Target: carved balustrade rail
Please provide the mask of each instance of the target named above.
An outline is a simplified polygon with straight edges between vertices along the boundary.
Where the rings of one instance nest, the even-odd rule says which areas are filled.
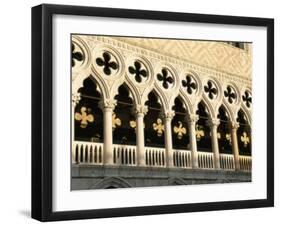
[[[76,141],[73,143],[72,154],[72,163],[75,164],[103,165],[104,154],[103,149],[103,143],[98,143],[82,141]],[[113,153],[112,153],[114,165],[137,166],[137,151],[136,146],[132,145],[125,145],[113,144]],[[145,147],[145,151],[144,155],[145,159],[145,166],[150,167],[166,167],[166,152],[165,148],[149,147]],[[173,150],[173,163],[174,167],[181,168],[192,168],[192,156],[190,150]],[[204,169],[211,170],[215,168],[214,160],[214,156],[212,152],[202,152],[198,151],[198,165],[200,169]],[[234,158],[232,154],[220,154],[220,158],[219,158],[221,170],[235,170]],[[245,171],[251,171],[252,167],[252,156],[245,156],[239,155],[240,170]]]

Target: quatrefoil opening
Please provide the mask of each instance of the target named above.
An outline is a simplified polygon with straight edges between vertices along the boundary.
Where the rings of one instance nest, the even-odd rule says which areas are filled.
[[[190,95],[197,90],[197,85],[193,78],[189,75],[187,75],[185,80],[182,80],[182,86],[185,87],[189,95],[190,93]]]
[[[207,83],[208,84],[204,86],[204,90],[206,94],[207,92],[207,94],[210,99],[214,99],[216,97],[218,92],[217,89],[212,81],[208,81]]]
[[[252,102],[252,98],[250,92],[246,91],[245,91],[244,95],[242,97],[243,102],[245,102],[245,104],[249,109],[251,106]]]
[[[167,89],[173,85],[174,81],[173,77],[170,74],[167,69],[163,68],[160,74],[159,72],[157,75],[157,78],[161,83],[164,88]]]
[[[145,69],[141,69],[144,68],[143,64],[141,62],[137,61],[135,61],[134,64],[134,66],[129,66],[129,68],[128,69],[130,74],[134,76],[135,80],[139,83],[140,83],[147,78],[148,74],[147,70]]]
[[[76,51],[75,45],[72,43],[72,67],[74,67],[77,60],[78,61],[82,61],[84,60],[84,56],[80,51]]]
[[[231,86],[227,86],[227,88],[224,92],[224,95],[228,102],[231,104],[235,101],[237,97],[235,92],[233,88]]]
[[[108,75],[108,76],[112,74],[112,71],[114,71],[118,69],[118,63],[111,59],[111,55],[107,52],[104,52],[102,56],[103,57],[98,57],[96,60],[96,62],[98,66],[103,67],[103,70],[104,74]]]

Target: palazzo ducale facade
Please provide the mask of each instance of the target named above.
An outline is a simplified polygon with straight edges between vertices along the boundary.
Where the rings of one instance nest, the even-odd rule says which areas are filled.
[[[252,69],[252,48],[250,43],[221,42],[117,37],[110,36],[72,35],[71,46],[72,60],[72,190],[85,189],[131,187],[230,182],[251,182],[251,166],[252,162],[251,151]]]

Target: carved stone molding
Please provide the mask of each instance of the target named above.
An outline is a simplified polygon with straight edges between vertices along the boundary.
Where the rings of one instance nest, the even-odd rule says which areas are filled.
[[[215,127],[219,126],[220,122],[220,120],[215,118],[209,118],[207,121],[207,125],[210,127],[214,127],[215,125]]]
[[[72,93],[72,106],[74,107],[78,104],[81,99],[81,96],[79,92],[74,92],[76,93]]]
[[[138,115],[139,114],[145,115],[148,111],[148,107],[145,105],[137,105],[134,110],[136,111],[134,112]]]
[[[230,124],[229,125],[231,129],[237,130],[239,127],[239,123],[237,122],[232,121],[228,123]]]
[[[114,99],[105,99],[99,102],[99,106],[102,110],[111,109],[109,110],[114,110],[115,106],[117,105],[117,101]]]
[[[160,112],[162,118],[164,118],[166,120],[172,120],[175,115],[175,112],[172,110],[168,110],[164,112],[163,110],[161,113]]]
[[[195,114],[189,114],[189,116],[188,114],[186,118],[189,123],[194,123],[194,124],[199,120],[199,116]]]

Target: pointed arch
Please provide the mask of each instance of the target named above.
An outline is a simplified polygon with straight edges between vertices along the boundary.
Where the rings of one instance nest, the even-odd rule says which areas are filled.
[[[121,82],[117,82],[119,83],[114,84],[111,90],[111,97],[114,98],[118,93],[118,89],[122,86],[127,86],[125,87],[129,90],[130,96],[131,94],[135,105],[137,105],[141,103],[141,100],[140,95],[138,90],[130,81],[124,80]]]
[[[150,87],[148,88],[143,92],[142,97],[141,103],[144,105],[148,100],[148,97],[151,92],[154,92],[156,94],[160,101],[162,106],[163,110],[167,110],[169,109],[169,105],[164,93],[162,92],[164,91],[162,91],[156,87]]]
[[[103,113],[99,106],[99,102],[103,99],[102,94],[98,87],[97,83],[89,76],[83,81],[83,85],[78,91],[80,94],[80,99],[79,103],[75,107],[75,109],[73,118],[74,122],[74,134],[75,140],[86,141],[103,142]]]
[[[178,96],[179,97],[181,98],[186,108],[188,113],[191,114],[195,113],[194,112],[194,108],[190,100],[190,98],[188,98],[184,92],[180,89]],[[173,104],[174,100],[173,101],[170,105]]]
[[[103,97],[103,99],[106,99],[110,97],[109,90],[107,85],[105,81],[105,80],[99,78],[101,77],[97,76],[95,76],[92,72],[89,76],[97,85],[101,91],[101,93]]]
[[[198,104],[196,114],[197,114],[199,118],[196,124],[196,134],[197,146],[199,151],[212,152],[211,140],[210,133],[210,129],[208,125],[208,119],[210,118],[210,114],[207,106],[203,99]]]
[[[174,100],[174,105],[172,106],[172,110],[173,110],[175,114],[173,118],[171,123],[172,129],[172,138],[173,148],[176,149],[187,150],[189,143],[188,123],[187,122],[186,117],[188,113],[188,109],[186,109],[185,103],[184,103],[182,98],[178,95]]]
[[[217,118],[220,112],[219,112],[221,107],[222,109],[223,107],[223,109],[226,113],[228,117],[228,120],[231,121],[235,121],[235,118],[233,117],[233,113],[227,104],[223,102],[222,104],[218,106],[216,114],[216,118]]]
[[[241,109],[245,115],[246,118],[248,123],[249,123],[250,127],[251,125],[252,120],[251,113],[242,103],[239,109],[237,109],[237,111],[235,115],[236,116],[235,119],[235,121],[238,116],[238,113]]]
[[[237,135],[239,151],[239,154],[251,156],[251,146],[252,140],[251,131],[251,127],[249,123],[249,121],[245,113],[241,107],[237,114],[237,121],[239,124],[239,126],[237,130]]]
[[[217,128],[217,135],[219,148],[219,152],[222,153],[227,154],[231,154],[232,152],[232,146],[230,126],[231,117],[229,112],[225,104],[223,102],[218,109],[218,112],[217,117],[220,121],[220,122]]]
[[[168,180],[168,184],[171,185],[186,185],[186,183],[182,178],[174,177],[173,178],[169,178]]]
[[[216,118],[216,113],[213,107],[213,106],[205,95],[203,95],[201,99],[198,100],[200,101],[198,101],[196,106],[198,107],[198,104],[201,103],[199,102],[204,103],[205,106],[209,114],[209,117],[214,118]],[[195,112],[198,110],[196,107]]]
[[[155,90],[153,90],[148,94],[148,98],[145,104],[148,108],[148,111],[144,118],[145,142],[145,146],[154,147],[159,147],[163,148],[165,147],[164,142],[165,144],[164,135],[164,121],[162,117],[163,107],[163,105],[159,96]]]
[[[133,112],[134,106],[134,100],[132,96],[131,97],[131,92],[127,85],[124,82],[118,89],[118,93],[116,94],[114,98],[117,102],[117,104],[114,110],[112,118],[113,130],[113,143],[116,144],[125,144],[136,145],[136,140],[135,127],[132,125],[135,124],[135,116]]]
[[[223,107],[227,113],[229,117],[229,120],[234,122],[236,120],[234,111],[231,109],[229,105],[223,97],[222,103],[220,106],[219,104],[216,112],[216,116],[218,113],[220,112],[218,112],[220,107]]]
[[[124,179],[120,177],[107,177],[103,179],[102,179],[96,183],[97,184],[92,185],[90,189],[98,189],[115,188],[129,188],[133,186],[130,183]]]

